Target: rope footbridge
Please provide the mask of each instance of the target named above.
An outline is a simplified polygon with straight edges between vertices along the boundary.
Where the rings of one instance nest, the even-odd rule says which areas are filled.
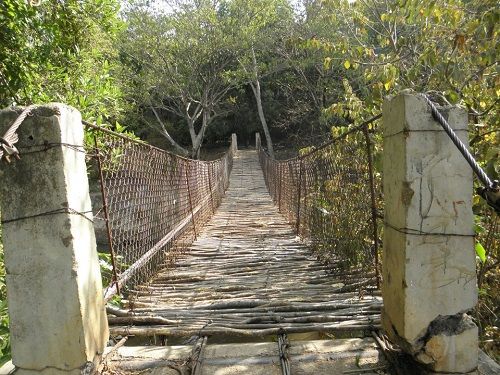
[[[374,189],[375,179],[372,166],[368,123],[307,156],[280,162],[270,159],[262,149],[237,151],[233,144],[221,158],[210,162],[185,159],[126,136],[86,123],[91,142],[87,151],[91,177],[99,182],[103,205],[95,205],[95,215],[104,225],[108,237],[110,262],[105,297],[107,301],[123,296],[124,309],[108,308],[111,335],[155,336],[180,338],[215,336],[265,336],[290,333],[321,332],[339,333],[364,337],[380,326],[381,297],[378,288],[377,233]]]
[[[367,277],[362,272],[346,274],[319,260],[297,236],[294,229],[278,211],[269,196],[255,151],[237,151],[227,193],[218,210],[186,252],[158,273],[151,282],[133,287],[129,292],[128,306],[136,316],[110,318],[111,333],[115,335],[155,335],[188,337],[221,335],[264,336],[285,333],[318,332],[348,332],[360,334],[378,327],[381,301],[374,287],[370,295],[360,295],[359,285],[366,285]],[[167,324],[153,324],[153,317],[146,326],[138,325],[139,320],[147,324],[147,316],[161,317]]]

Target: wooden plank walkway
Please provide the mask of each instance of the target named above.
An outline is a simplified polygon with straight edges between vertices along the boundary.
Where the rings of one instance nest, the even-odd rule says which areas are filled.
[[[142,326],[111,325],[111,334],[183,336],[183,337],[213,335],[263,336],[281,333],[360,331],[378,326],[381,303],[381,297],[360,294],[349,285],[361,282],[363,275],[351,276],[346,284],[346,275],[333,274],[328,267],[320,263],[307,247],[295,234],[292,227],[278,211],[268,194],[255,151],[238,151],[230,180],[230,186],[219,209],[187,252],[154,278],[148,285],[139,286],[131,294],[129,306],[136,314],[160,316],[169,320],[166,324]]]

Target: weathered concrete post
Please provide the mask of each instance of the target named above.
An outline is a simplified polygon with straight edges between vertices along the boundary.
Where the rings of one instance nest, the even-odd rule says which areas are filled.
[[[80,374],[82,369],[89,372],[99,359],[108,338],[108,329],[102,291],[102,284],[96,248],[85,158],[83,151],[83,129],[80,113],[73,108],[60,104],[52,104],[32,110],[34,115],[25,119],[18,131],[19,141],[16,145],[22,158],[9,164],[0,162],[2,228],[5,257],[7,288],[13,363],[18,369],[17,374]],[[0,134],[4,134],[22,110],[5,109],[0,112]]]
[[[237,141],[237,135],[234,133],[232,133],[231,138],[231,145],[233,152],[236,152],[238,150]]]
[[[385,101],[383,110],[384,162],[384,183],[385,214],[382,294],[384,299],[383,325],[390,337],[432,371],[448,373],[468,373],[477,367],[478,349],[477,327],[465,313],[473,308],[477,301],[472,203],[473,182],[471,169],[440,126],[434,120],[423,98],[410,93],[402,93]],[[458,107],[440,108],[464,143],[468,144],[466,111]]]
[[[256,132],[255,135],[255,144],[256,150],[259,150],[261,147],[261,142],[260,133]]]

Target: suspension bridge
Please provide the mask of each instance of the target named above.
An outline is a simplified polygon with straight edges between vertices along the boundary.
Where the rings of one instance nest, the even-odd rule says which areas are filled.
[[[146,284],[128,291],[131,298],[128,302],[135,313],[143,315],[152,314],[171,320],[173,325],[146,328],[121,326],[112,326],[111,333],[123,335],[155,334],[169,336],[208,336],[229,334],[256,336],[298,332],[364,330],[374,329],[379,326],[380,297],[359,294],[357,283],[368,280],[365,275],[342,275],[331,267],[318,261],[316,256],[297,237],[292,227],[278,212],[268,194],[255,151],[244,151],[236,153],[228,191],[216,213],[202,230],[185,255],[181,255],[171,264],[164,264],[165,268]]]
[[[107,300],[120,290],[126,295],[123,310],[108,308],[111,337],[142,337],[143,342],[149,342],[152,336],[165,345],[189,343],[199,351],[187,350],[182,358],[170,357],[162,364],[142,352],[131,355],[129,347],[118,350],[109,365],[115,372],[117,367],[131,370],[159,366],[209,373],[221,371],[220,358],[207,358],[206,353],[226,345],[237,349],[225,359],[227,370],[252,373],[288,373],[299,364],[312,369],[323,366],[323,372],[355,366],[356,356],[364,355],[367,362],[386,366],[371,335],[380,328],[381,295],[378,289],[374,245],[372,240],[355,250],[347,248],[355,242],[336,244],[346,252],[335,257],[323,257],[311,247],[331,246],[338,232],[329,231],[330,221],[318,222],[315,211],[310,211],[304,198],[317,202],[326,194],[337,194],[336,201],[349,192],[340,180],[326,190],[314,169],[317,163],[306,158],[289,160],[281,166],[272,161],[257,143],[257,149],[237,151],[236,140],[224,156],[212,162],[194,161],[177,157],[108,132],[96,135],[96,149],[89,160],[102,180],[103,205],[95,214],[107,223],[113,270],[106,296]],[[372,169],[361,163],[349,166],[349,183],[355,184],[369,195],[355,204],[370,209],[370,176]],[[310,352],[314,341],[287,341],[293,336],[329,339],[341,337],[346,350],[343,356],[336,355],[333,340],[317,341],[327,345],[322,357],[313,351],[306,356],[295,348],[297,342]],[[361,143],[351,149],[351,155],[343,154],[336,142],[327,151],[342,158],[367,155],[365,133],[360,129]],[[364,222],[343,234],[373,235],[372,209],[364,210]],[[268,353],[263,356],[245,353],[254,345],[247,342],[261,342]],[[287,358],[289,347],[296,350],[295,356],[304,357],[292,364],[280,363]],[[330,154],[324,171],[348,167],[335,164]],[[297,231],[308,231],[316,244],[306,243]],[[149,187],[167,185],[171,200],[165,206],[165,191]],[[149,237],[157,232],[156,242],[144,243],[143,232]],[[147,186],[149,195],[140,194],[136,186]],[[169,164],[157,163],[153,159],[170,157]],[[290,222],[289,215],[301,215],[303,219]],[[155,228],[165,222],[171,223],[160,231]],[[283,345],[269,343],[276,336]],[[103,131],[89,125],[96,132]],[[344,137],[338,143],[346,144]]]
[[[451,162],[466,168],[447,138],[434,130],[431,116],[425,118],[431,130],[422,129],[421,122],[399,121],[405,129],[397,131],[386,125],[384,144],[400,152],[391,142],[410,142],[423,134],[425,144],[417,161],[386,158],[397,172],[387,172],[384,189],[374,165],[382,141],[375,124],[380,115],[342,134],[318,148],[286,161],[269,158],[257,136],[255,149],[238,150],[235,136],[225,154],[213,161],[199,161],[180,157],[128,136],[85,122],[87,142],[83,143],[83,130],[73,130],[82,120],[64,108],[33,108],[33,117],[16,112],[3,114],[9,124],[22,117],[10,137],[19,128],[18,152],[10,141],[6,156],[22,156],[4,176],[20,183],[15,173],[28,173],[34,181],[45,181],[41,203],[25,208],[28,192],[22,192],[1,211],[7,249],[16,240],[26,244],[25,235],[47,227],[54,240],[33,238],[37,246],[61,246],[53,260],[54,274],[65,273],[68,247],[88,241],[92,243],[71,257],[74,271],[67,276],[84,293],[53,295],[57,281],[48,274],[44,252],[15,254],[30,261],[30,267],[14,261],[10,271],[19,286],[27,276],[28,291],[23,286],[11,292],[11,308],[20,312],[23,303],[14,293],[46,296],[39,302],[40,315],[53,314],[64,320],[68,314],[56,306],[80,305],[82,331],[96,339],[84,339],[85,350],[73,350],[71,345],[60,346],[60,342],[73,342],[69,331],[58,329],[51,347],[58,345],[69,370],[106,373],[205,374],[300,374],[383,373],[389,370],[388,360],[398,374],[422,373],[417,365],[407,367],[396,360],[402,352],[380,332],[385,308],[386,330],[396,344],[411,343],[414,358],[438,371],[476,366],[478,360],[461,340],[442,358],[433,351],[446,345],[439,342],[441,333],[474,344],[474,327],[464,312],[474,304],[474,271],[467,247],[447,253],[442,245],[458,238],[462,243],[474,241],[469,231],[469,212],[462,208],[470,199],[460,191],[441,196],[435,173],[446,173]],[[13,345],[14,362],[20,369],[24,356],[43,362],[58,355],[36,352],[44,335],[35,335],[21,323],[24,312],[12,317],[12,337],[30,337],[28,349]],[[94,229],[106,238],[100,257],[104,283],[102,293],[93,240]],[[418,184],[399,185],[398,171],[415,173]],[[422,259],[397,255],[411,245],[423,251]],[[68,353],[86,354],[86,364],[71,367]],[[21,270],[35,269],[42,264],[40,279],[49,281],[32,283],[31,275]],[[79,181],[88,177],[93,200],[90,217],[88,194]],[[50,334],[54,329],[44,318],[31,324]],[[460,188],[472,182],[471,178],[450,174]],[[58,159],[65,177],[48,177]],[[59,116],[63,131],[54,133],[50,116]],[[378,257],[384,229],[384,272]],[[61,208],[50,209],[53,200],[68,195]],[[420,206],[413,211],[411,203],[419,187]],[[63,178],[64,195],[51,187]],[[415,100],[427,112],[426,102],[405,96],[406,101]],[[113,342],[103,351],[101,347],[108,338],[108,329]],[[437,298],[435,305],[422,303],[425,298]],[[80,284],[79,267],[83,267],[85,281]],[[78,259],[88,250],[88,264]],[[384,305],[380,288],[382,278],[385,286]],[[67,228],[69,237],[52,228]],[[389,124],[399,111],[388,112]],[[400,225],[401,212],[407,212],[405,222]],[[394,198],[384,201],[382,190]],[[427,154],[445,153],[426,160]],[[430,277],[435,285],[421,284]],[[463,292],[460,301],[453,296],[459,291]],[[106,302],[107,316],[101,315]],[[419,227],[411,221],[416,215]]]

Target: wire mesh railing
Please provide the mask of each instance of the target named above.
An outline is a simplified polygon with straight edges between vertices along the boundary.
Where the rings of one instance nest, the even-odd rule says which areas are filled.
[[[157,272],[164,262],[165,255],[178,246],[187,246],[196,238],[202,225],[210,218],[219,204],[229,183],[229,176],[232,167],[233,153],[232,147],[219,159],[212,161],[203,161],[184,158],[152,146],[143,142],[85,122],[87,129],[87,144],[92,144],[88,150],[90,181],[99,181],[102,198],[102,206],[95,209],[95,217],[104,221],[109,241],[109,254],[112,265],[110,280],[105,292],[105,301],[109,299],[123,288],[128,289],[149,279]]]
[[[260,147],[259,157],[268,190],[278,208],[296,227],[297,233],[311,244],[313,250],[325,261],[342,270],[349,270],[348,274],[352,276],[363,274],[370,280],[368,284],[379,286],[378,246],[379,242],[379,228],[377,224],[377,205],[381,205],[381,185],[380,176],[375,173],[373,165],[373,146],[370,124],[381,116],[377,116],[320,147],[304,155],[286,160],[274,160]]]

